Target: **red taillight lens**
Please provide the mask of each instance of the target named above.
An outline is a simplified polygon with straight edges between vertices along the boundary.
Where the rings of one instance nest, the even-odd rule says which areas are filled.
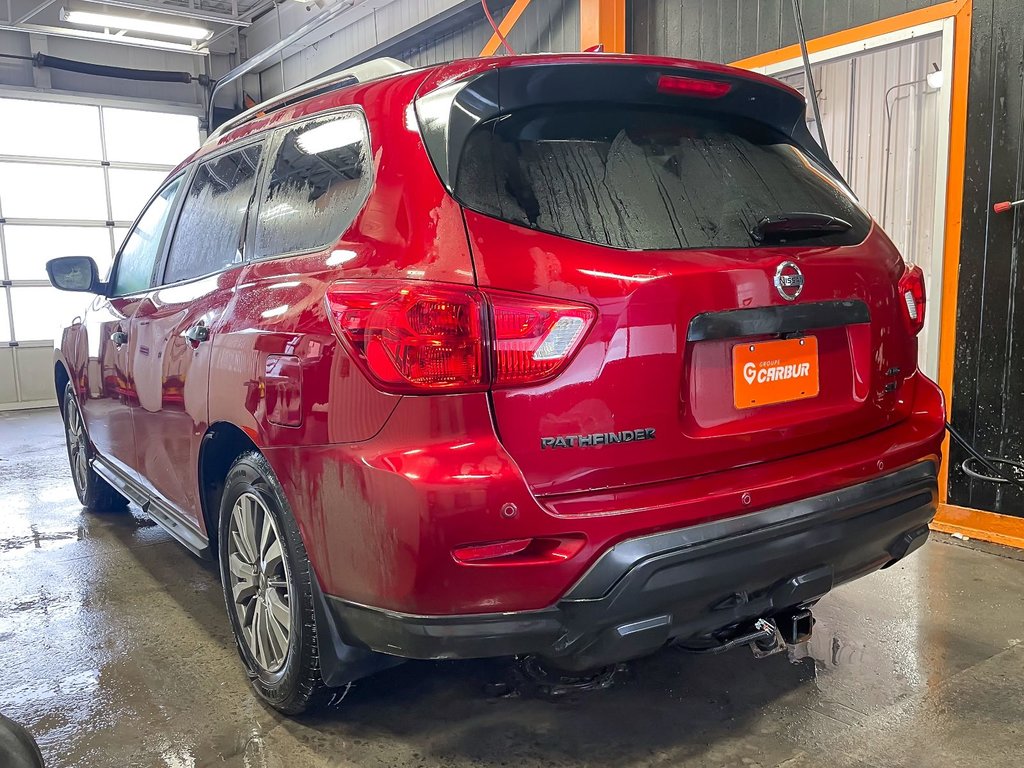
[[[669,75],[661,75],[658,79],[657,90],[662,93],[674,95],[702,98],[720,98],[729,92],[733,86],[729,83],[722,81],[701,79],[683,76]]]
[[[595,310],[589,306],[533,299],[501,293],[490,294],[493,311],[495,365],[494,386],[507,387],[538,383],[553,376],[565,365],[579,347],[580,343],[594,320]]]
[[[328,306],[338,332],[351,346],[369,374],[389,391],[411,393],[452,389],[468,391],[486,388],[488,384],[482,326],[482,297],[478,291],[432,284],[391,281],[346,281],[333,284],[327,291]]]
[[[899,298],[904,316],[912,333],[917,334],[922,330],[924,324],[926,307],[925,279],[923,272],[919,266],[908,266],[898,283]]]
[[[414,394],[441,391],[478,391],[493,386],[507,387],[539,383],[556,375],[576,352],[597,314],[592,307],[547,299],[537,299],[496,291],[483,292],[467,287],[417,281],[367,280],[335,282],[327,291],[327,305],[338,334],[348,343],[366,372],[386,391]]]

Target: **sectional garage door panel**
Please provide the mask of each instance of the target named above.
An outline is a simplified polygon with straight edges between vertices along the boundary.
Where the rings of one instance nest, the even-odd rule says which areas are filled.
[[[63,325],[89,304],[89,296],[59,292],[48,285],[44,263],[60,255],[85,255],[94,258],[102,274],[106,274],[131,222],[170,170],[199,145],[199,120],[195,115],[33,97],[0,99],[0,218],[0,349],[0,409],[54,402],[51,344]]]

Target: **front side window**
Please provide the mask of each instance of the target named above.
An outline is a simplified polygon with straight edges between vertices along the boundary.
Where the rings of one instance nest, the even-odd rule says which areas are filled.
[[[217,157],[202,164],[197,170],[184,202],[168,255],[164,283],[172,283],[216,272],[241,261],[246,219],[256,181],[262,146],[255,145]]]
[[[455,184],[456,197],[470,208],[522,226],[601,245],[634,250],[657,250],[753,247],[752,230],[762,218],[785,213],[812,212],[838,217],[853,225],[849,231],[815,237],[814,245],[858,244],[868,234],[870,219],[842,187],[798,148],[761,123],[720,114],[705,114],[621,104],[529,108],[490,120],[475,128],[464,147]]]
[[[350,226],[369,191],[368,140],[364,119],[359,112],[347,112],[286,128],[274,157],[259,212],[255,240],[255,258],[322,248],[335,240]]]
[[[114,274],[112,294],[117,296],[131,294],[151,288],[155,267],[160,254],[160,247],[183,177],[178,177],[171,182],[151,201],[126,239],[118,257]]]

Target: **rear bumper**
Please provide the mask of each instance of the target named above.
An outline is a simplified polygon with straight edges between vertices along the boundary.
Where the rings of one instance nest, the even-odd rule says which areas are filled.
[[[328,596],[325,605],[345,642],[394,656],[425,659],[467,658],[537,653],[571,669],[584,669],[646,655],[671,640],[703,637],[738,623],[773,615],[816,600],[835,586],[897,562],[925,542],[937,502],[937,464],[930,459],[878,478],[828,493],[743,515],[627,540],[609,548],[555,604],[545,609],[503,613],[439,616],[419,616],[372,608]]]

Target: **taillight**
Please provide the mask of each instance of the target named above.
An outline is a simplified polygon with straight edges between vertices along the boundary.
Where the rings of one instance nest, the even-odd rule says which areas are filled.
[[[546,299],[538,299],[497,291],[482,291],[469,287],[420,281],[364,280],[335,282],[327,291],[327,305],[337,333],[351,347],[359,364],[381,389],[398,393],[461,392],[536,384],[557,375],[573,356],[597,314],[591,306]]]
[[[926,307],[926,298],[924,273],[920,267],[908,265],[898,284],[898,292],[904,316],[912,333],[917,334],[922,330],[924,324]]]
[[[493,321],[495,369],[493,382],[496,387],[510,387],[537,383],[553,376],[562,368],[579,346],[580,342],[592,323],[596,313],[590,306],[540,300],[500,293],[490,293]]]
[[[427,283],[418,284],[394,281],[347,281],[333,284],[327,291],[328,306],[338,332],[350,345],[367,373],[388,391],[411,393],[452,389],[463,391],[485,389],[488,385],[482,325],[482,298],[478,291]]]

